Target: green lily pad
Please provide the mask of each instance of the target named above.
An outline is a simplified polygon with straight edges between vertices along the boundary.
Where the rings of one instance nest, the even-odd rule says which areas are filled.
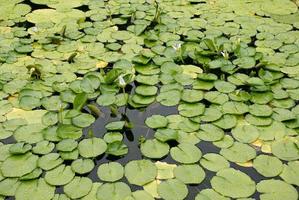
[[[170,150],[170,154],[173,159],[181,163],[187,164],[191,164],[196,162],[199,161],[199,160],[202,155],[201,150],[195,146],[188,143],[182,143],[175,147],[171,148]]]
[[[54,196],[55,191],[55,187],[50,185],[42,178],[39,179],[22,182],[18,188],[15,195],[16,199],[25,200],[32,200],[30,199],[36,200],[40,199],[51,200]]]
[[[107,183],[102,185],[98,188],[97,195],[97,199],[100,200],[117,200],[124,199],[129,196],[131,195],[131,191],[128,185],[122,182],[118,182],[114,183]]]
[[[168,180],[163,182],[159,184],[157,189],[158,193],[163,199],[168,200],[183,200],[187,196],[188,192],[187,186],[182,182],[176,179],[170,179]]]
[[[205,108],[204,104],[200,103],[181,103],[178,107],[179,114],[185,117],[194,117],[200,115],[202,115],[204,112]]]
[[[78,148],[80,155],[85,158],[93,158],[98,156],[102,154],[106,151],[107,147],[107,145],[104,140],[100,138],[97,138],[93,137],[95,138],[85,139],[84,139],[79,143]]]
[[[253,162],[253,166],[257,171],[257,172],[266,177],[274,177],[278,175],[282,172],[283,168],[283,165],[281,161],[277,158],[272,156],[264,155],[260,155],[256,157]]]
[[[48,141],[40,141],[42,142],[38,142],[32,149],[32,151],[33,153],[43,155],[48,154],[55,148],[55,144]]]
[[[216,81],[215,84],[215,88],[220,92],[224,93],[228,93],[233,92],[236,88],[236,86],[231,83],[223,81]]]
[[[256,150],[249,146],[249,145],[238,142],[234,142],[234,144],[230,147],[226,149],[221,149],[220,154],[226,158],[228,160],[232,162],[244,163],[256,157]]]
[[[186,102],[191,103],[199,102],[199,101],[203,99],[203,92],[200,90],[195,90],[185,89],[187,90],[183,90],[181,99]]]
[[[146,140],[145,142],[141,143],[140,148],[142,155],[144,155],[146,157],[154,159],[161,158],[168,154],[169,150],[169,145],[166,143],[161,142],[158,140],[155,139],[151,140]]]
[[[51,153],[44,155],[39,158],[38,163],[38,167],[42,168],[44,170],[50,170],[58,166],[63,163],[63,159],[61,159],[59,154],[57,153]]]
[[[131,196],[125,198],[125,200],[136,200],[140,199],[147,200],[154,200],[154,199],[150,194],[143,190],[137,190],[139,191],[132,192]]]
[[[76,125],[75,126],[83,128],[86,127],[90,126],[95,120],[95,119],[92,115],[83,113],[73,118],[72,119],[72,124]]]
[[[141,86],[137,86],[135,90],[136,93],[143,96],[152,96],[157,94],[158,88],[156,86],[152,86],[140,85]]]
[[[125,124],[125,121],[114,121],[116,122],[111,122],[105,125],[105,128],[108,130],[113,131],[122,130]]]
[[[113,182],[117,181],[122,178],[124,174],[124,170],[121,164],[120,164],[116,162],[109,162],[111,163],[107,163],[100,165],[97,171],[98,177],[102,180],[108,182]]]
[[[196,195],[195,200],[230,200],[230,198],[225,197],[220,194],[216,192],[212,189],[206,189],[202,190]],[[242,200],[246,200],[244,199],[242,198]]]
[[[72,199],[77,199],[87,195],[89,193],[92,188],[92,182],[89,178],[85,177],[74,177],[74,179],[70,182],[64,186],[64,191],[66,195]]]
[[[281,178],[286,182],[290,184],[292,184],[298,186],[299,184],[299,182],[297,178],[299,173],[299,167],[298,169],[299,163],[298,161],[291,161],[290,163],[289,161],[287,165],[284,165],[282,173],[280,175]]]
[[[285,138],[287,139],[277,140],[272,143],[272,153],[277,157],[280,159],[290,161],[299,159],[299,151],[296,145],[296,141],[292,138]]]
[[[147,160],[133,160],[135,161],[130,161],[125,167],[125,175],[129,182],[130,183],[135,185],[142,186],[154,180],[157,174],[157,169],[156,167],[151,161]]]
[[[76,140],[70,139],[64,139],[62,140],[58,143],[56,145],[56,149],[59,151],[68,152],[72,151],[76,149],[78,145],[78,142]]]
[[[64,124],[60,124],[57,129],[57,134],[60,138],[65,139],[77,139],[81,137],[82,133],[82,132],[81,128],[76,127],[72,125]]]
[[[216,126],[212,124],[203,124],[200,126],[200,130],[196,132],[196,136],[200,139],[206,141],[217,141],[222,139],[224,135],[224,131]]]
[[[159,128],[163,128],[167,126],[168,122],[167,118],[163,116],[159,115],[151,115],[153,116],[149,117],[145,120],[145,124],[149,127],[154,129]]]
[[[76,173],[79,174],[85,174],[93,170],[94,166],[95,166],[94,162],[90,159],[83,159],[79,158],[81,159],[74,160],[71,165],[72,170]]]
[[[37,166],[38,156],[34,155],[30,153],[25,153],[27,154],[19,155],[13,155],[7,158],[2,164],[0,169],[4,177],[20,177],[34,170]]]
[[[205,168],[211,171],[216,172],[217,172],[223,169],[231,167],[228,161],[225,158],[218,154],[212,153],[208,153],[204,155],[203,156],[200,161],[200,164]]]
[[[7,178],[0,181],[0,195],[7,196],[14,196],[19,185],[20,185],[20,181],[19,183],[18,178]]]
[[[99,96],[96,102],[100,105],[103,106],[108,106],[113,104],[116,100],[115,95],[113,94],[101,94],[103,95]]]
[[[51,185],[59,186],[61,185],[65,185],[72,181],[73,177],[74,179],[75,174],[72,170],[70,166],[67,166],[63,164],[49,171],[47,171],[44,178],[45,178],[45,181]]]
[[[225,196],[231,197],[234,198],[243,198],[251,196],[255,191],[256,190],[255,183],[249,176],[242,172],[231,168],[226,168],[228,169],[223,169],[217,172],[216,176],[214,176],[211,180],[211,184],[213,189],[217,192]],[[235,188],[232,191],[231,188]]]
[[[204,179],[205,177],[205,173],[203,169],[198,165],[181,165],[175,168],[174,167],[174,172],[175,178],[181,181],[186,184],[197,184],[201,183]]]
[[[284,182],[280,180],[271,179],[269,180],[263,180],[257,184],[257,190],[260,194],[261,192],[260,198],[261,200],[274,199],[283,199],[294,200],[298,199],[298,193],[295,188],[291,185]]]
[[[162,105],[169,106],[173,106],[178,104],[180,100],[181,96],[181,95],[180,91],[176,90],[171,90],[169,91],[163,92],[159,94],[156,98],[156,100],[162,104]]]
[[[234,138],[240,142],[245,143],[251,143],[255,141],[259,136],[259,131],[255,126],[249,125],[237,125],[236,127],[232,129],[232,134]]]

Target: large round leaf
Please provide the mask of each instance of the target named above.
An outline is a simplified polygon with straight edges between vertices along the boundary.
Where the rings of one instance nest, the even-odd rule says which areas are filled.
[[[89,178],[85,177],[75,177],[73,180],[66,185],[64,187],[64,191],[66,195],[72,199],[77,199],[82,197],[88,194],[92,188],[92,182]]]
[[[182,143],[175,147],[171,148],[170,151],[171,157],[175,160],[181,163],[188,164],[194,163],[198,161],[199,161],[200,158],[202,154],[199,148],[189,143]]]
[[[129,183],[137,185],[142,186],[154,180],[157,175],[157,169],[155,165],[151,161],[147,160],[133,160],[135,161],[130,161],[125,167],[125,175],[129,182]]]
[[[96,157],[102,154],[106,151],[107,147],[107,145],[103,139],[97,138],[93,137],[95,138],[86,139],[82,140],[79,144],[78,147],[80,155],[85,158],[91,158]]]
[[[4,177],[20,177],[31,172],[32,171],[37,167],[38,156],[34,155],[30,153],[27,153],[23,155],[14,155],[9,157],[2,163],[1,167],[1,171]]]
[[[255,182],[248,176],[244,173],[240,171],[230,168],[226,169],[223,169],[217,172],[216,176],[214,176],[211,180],[211,182],[212,188],[221,194],[225,196],[231,197],[234,198],[243,198],[251,196],[255,191]]]
[[[100,200],[119,200],[124,199],[129,196],[131,195],[131,191],[128,185],[122,182],[117,182],[115,183],[107,183],[100,186],[97,192],[97,199]]]
[[[205,177],[205,173],[203,169],[198,165],[194,165],[181,165],[175,168],[174,167],[174,172],[175,178],[185,183],[186,184],[197,184],[201,183],[204,179]]]
[[[266,200],[270,199],[277,200],[284,199],[293,200],[297,200],[298,198],[298,193],[295,188],[291,185],[284,182],[280,180],[271,179],[269,180],[264,180],[258,183],[257,186],[257,190],[260,194],[261,192],[260,199],[262,200]]]
[[[169,145],[166,143],[161,142],[155,139],[151,140],[147,140],[140,145],[140,149],[142,154],[147,157],[149,158],[158,159],[156,158],[161,158],[166,155],[168,154],[169,150]]]
[[[100,179],[104,181],[110,182],[114,182],[122,178],[124,174],[124,170],[121,164],[120,164],[116,162],[109,162],[111,163],[107,163],[100,165],[97,171],[97,174]]]
[[[163,182],[159,184],[157,189],[158,193],[163,199],[168,200],[183,200],[187,196],[188,192],[187,186],[182,182],[176,179],[170,179],[168,180]]]
[[[42,199],[47,200],[51,200],[54,196],[55,191],[55,187],[50,185],[42,178],[34,180],[26,181],[25,181],[21,183],[16,192],[15,198],[18,200],[38,200]]]
[[[68,183],[74,178],[75,174],[72,170],[70,166],[67,166],[63,164],[59,166],[58,167],[51,170],[47,172],[46,171],[45,177],[45,181],[51,185],[60,186],[60,185],[64,185]]]

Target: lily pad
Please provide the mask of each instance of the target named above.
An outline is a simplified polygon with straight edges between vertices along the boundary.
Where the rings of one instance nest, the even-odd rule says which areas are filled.
[[[187,196],[188,192],[187,186],[182,182],[176,179],[170,179],[168,180],[163,182],[159,184],[157,189],[158,191],[158,193],[163,199],[168,200],[182,200]]]
[[[147,160],[133,160],[135,161],[130,161],[125,167],[125,175],[129,182],[129,183],[134,184],[140,186],[142,186],[154,180],[157,174],[157,169],[156,167],[151,161]]]
[[[5,160],[4,161],[1,166],[1,171],[4,177],[20,177],[34,170],[37,166],[38,156],[34,155],[30,153],[27,153],[23,155],[14,155],[9,157]]]
[[[102,180],[108,182],[114,182],[122,178],[124,174],[124,170],[121,164],[120,164],[116,162],[109,162],[111,163],[107,163],[100,165],[97,171],[98,177]]]
[[[16,199],[21,200],[32,200],[30,199],[36,200],[40,199],[51,200],[54,196],[55,191],[55,187],[50,185],[42,178],[39,179],[22,182],[18,188],[15,195]]]
[[[97,192],[97,199],[100,200],[117,200],[124,199],[129,196],[131,195],[131,191],[128,185],[122,182],[117,182],[115,183],[107,183],[100,186]]]
[[[256,187],[255,186],[255,182],[248,176],[244,173],[240,171],[230,168],[226,169],[223,169],[217,172],[216,176],[214,176],[211,180],[211,184],[213,189],[223,195],[226,196],[234,198],[243,198],[251,196],[255,191]],[[235,188],[232,191],[231,188]]]
[[[45,181],[51,185],[59,186],[61,185],[65,185],[70,182],[71,182],[75,175],[75,174],[72,170],[70,166],[67,166],[63,164],[49,171],[47,171],[44,178],[45,178]]]
[[[72,199],[77,199],[87,195],[90,191],[92,188],[92,182],[89,178],[85,177],[74,177],[74,179],[66,185],[64,187],[64,191],[66,195]]]
[[[140,149],[142,154],[146,157],[154,159],[161,158],[166,155],[168,154],[169,150],[169,145],[166,143],[161,142],[158,140],[154,139],[152,140],[147,140],[140,145]]]
[[[261,192],[260,198],[261,200],[274,199],[287,199],[294,200],[298,199],[298,194],[295,188],[289,184],[286,183],[280,180],[271,179],[269,180],[264,180],[258,183],[257,186],[257,190],[260,194]]]
[[[185,183],[186,184],[197,184],[201,183],[204,179],[205,177],[205,173],[203,169],[198,165],[181,165],[175,168],[174,167],[174,172],[175,178]]]
[[[175,147],[171,148],[170,150],[170,154],[173,159],[181,163],[187,164],[191,164],[196,162],[199,161],[199,160],[202,155],[201,150],[195,146],[188,143],[182,143]]]
[[[80,142],[78,146],[79,152],[82,157],[87,158],[93,158],[98,156],[102,154],[106,151],[107,147],[107,145],[103,139],[97,138],[91,138],[89,139],[85,139]]]

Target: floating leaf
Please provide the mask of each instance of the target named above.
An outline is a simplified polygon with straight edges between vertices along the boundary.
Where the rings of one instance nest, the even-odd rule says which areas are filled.
[[[74,178],[75,174],[72,170],[70,166],[67,166],[63,164],[59,166],[47,172],[46,171],[45,177],[45,181],[51,185],[59,186],[61,185],[65,185],[70,182]]]
[[[185,183],[186,184],[197,184],[201,183],[204,179],[205,177],[205,173],[203,169],[198,165],[181,165],[175,168],[174,167],[174,172],[175,178]]]
[[[260,198],[261,200],[272,199],[283,199],[294,200],[298,199],[298,193],[294,187],[280,180],[271,179],[269,180],[263,180],[257,184],[257,190],[260,194],[261,192]]]
[[[115,200],[124,199],[129,196],[131,195],[131,191],[128,185],[124,183],[120,182],[115,182],[117,183],[107,183],[100,186],[97,192],[97,199],[100,200]]]
[[[66,185],[64,187],[64,191],[66,195],[72,199],[77,199],[87,195],[90,191],[92,187],[92,182],[89,178],[85,177],[74,177],[74,179]]]
[[[107,145],[103,139],[97,138],[92,138],[90,139],[85,139],[80,142],[78,146],[79,152],[82,157],[87,158],[91,158],[96,157],[102,154],[106,151],[107,147]]]
[[[214,176],[211,180],[211,184],[213,189],[223,195],[226,196],[234,198],[243,198],[251,196],[255,191],[255,182],[248,176],[244,173],[240,171],[230,168],[226,168],[228,169],[223,169],[217,172],[216,176]],[[232,191],[231,188],[235,188]]]
[[[135,161],[130,161],[125,167],[125,175],[129,182],[129,183],[137,185],[142,186],[154,180],[157,174],[157,169],[156,167],[151,161],[147,160],[133,160]]]
[[[108,182],[114,182],[122,178],[124,174],[124,170],[121,164],[120,164],[116,162],[109,162],[111,163],[107,163],[100,165],[97,171],[98,177],[102,180]]]
[[[158,189],[157,187],[158,193],[163,199],[168,200],[180,200],[184,199],[187,195],[188,194],[188,190],[185,184],[182,182],[178,180],[174,179],[170,179],[166,181],[165,181],[158,185]]]
[[[188,164],[194,163],[198,161],[200,158],[202,154],[200,150],[200,149],[195,146],[188,143],[182,143],[175,147],[171,148],[170,150],[170,154],[173,159],[181,163]]]

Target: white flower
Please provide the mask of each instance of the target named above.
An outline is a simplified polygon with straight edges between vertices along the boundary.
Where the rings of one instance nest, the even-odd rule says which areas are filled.
[[[177,43],[173,45],[172,46],[175,51],[176,51],[180,49],[181,47],[181,43]]]
[[[227,51],[222,52],[224,51],[220,52],[223,57],[227,59],[229,58],[229,55]]]
[[[125,87],[126,85],[126,83],[123,77],[123,75],[119,75],[118,80],[119,80],[119,84],[121,87]]]

